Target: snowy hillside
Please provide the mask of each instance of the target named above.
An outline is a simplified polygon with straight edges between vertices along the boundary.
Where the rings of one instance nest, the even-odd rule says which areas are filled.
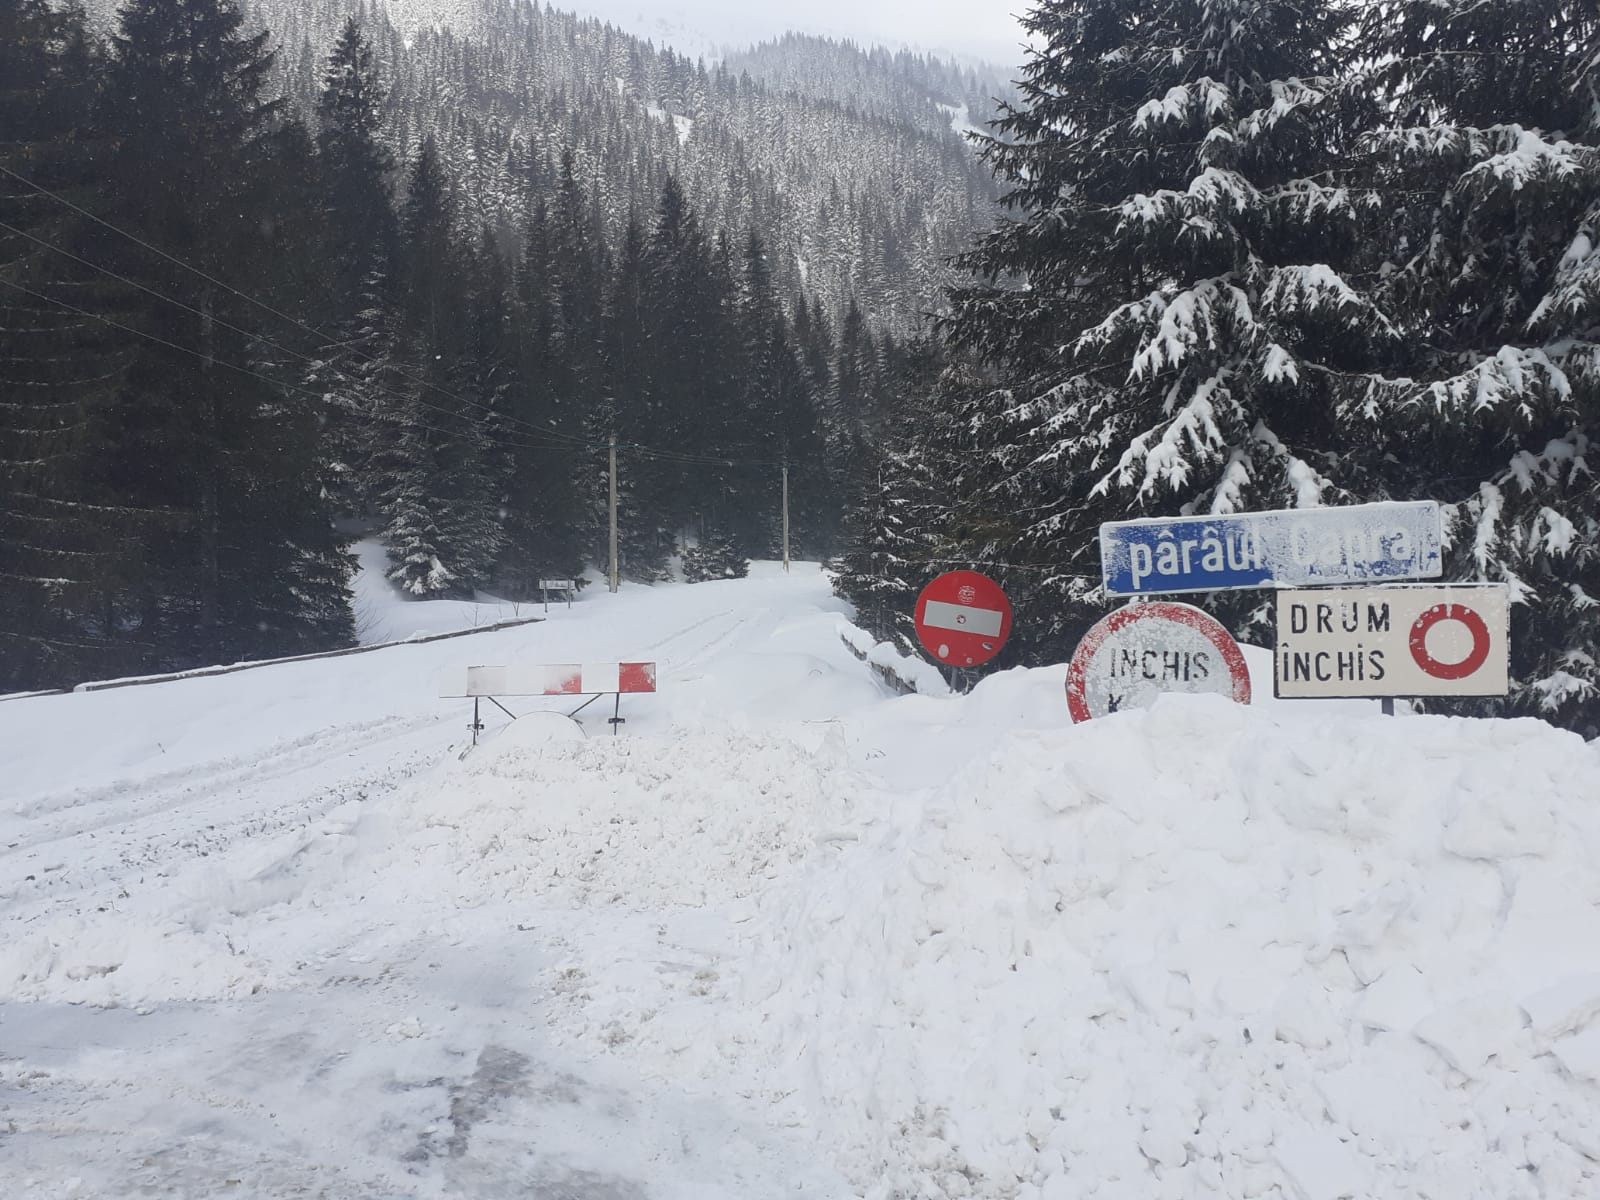
[[[13,750],[0,799],[0,1108],[0,1195],[36,1198],[159,1195],[656,1198],[1158,1198],[1581,1197],[1600,1194],[1600,748],[1538,723],[1379,716],[1364,705],[1290,707],[1183,697],[1077,729],[1068,725],[1060,667],[991,676],[968,697],[888,697],[839,640],[843,617],[819,568],[757,565],[750,580],[589,593],[541,625],[151,688],[0,703],[0,742]],[[454,663],[628,661],[658,661],[660,693],[625,700],[623,735],[612,738],[597,704],[573,724],[556,701],[512,701],[477,751],[466,751],[467,702],[437,699],[437,677]]]

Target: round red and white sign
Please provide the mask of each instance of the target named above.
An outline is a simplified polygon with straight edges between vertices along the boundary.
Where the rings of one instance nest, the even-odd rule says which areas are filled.
[[[1069,710],[1077,723],[1125,709],[1148,706],[1160,693],[1221,694],[1247,705],[1251,699],[1249,672],[1241,649],[1225,628],[1208,614],[1195,607],[1179,603],[1161,602],[1130,605],[1109,615],[1092,628],[1079,645],[1069,666],[1066,688]]]
[[[1492,645],[1491,633],[1483,617],[1473,609],[1462,604],[1441,604],[1428,609],[1414,623],[1409,634],[1409,647],[1416,664],[1428,675],[1441,680],[1454,681],[1468,678],[1481,669],[1488,660]],[[1443,659],[1436,653],[1437,647],[1430,648],[1429,634],[1437,628],[1443,633],[1451,630],[1451,622],[1463,629],[1467,638],[1470,642],[1463,655]]]
[[[914,611],[915,630],[921,643],[930,656],[940,663],[963,668],[981,665],[995,657],[1008,639],[1012,622],[1012,608],[1004,592],[996,582],[981,574],[969,570],[945,573],[932,581],[919,595]]]

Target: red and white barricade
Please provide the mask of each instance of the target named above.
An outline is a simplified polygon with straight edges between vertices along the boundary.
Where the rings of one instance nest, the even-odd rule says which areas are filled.
[[[573,716],[607,694],[616,698],[613,718],[607,719],[615,731],[626,720],[620,717],[621,695],[656,692],[656,664],[652,662],[628,662],[624,663],[475,665],[453,668],[445,674],[440,693],[443,698],[470,698],[474,699],[473,742],[483,727],[479,714],[481,701],[486,699],[515,719],[498,699],[518,697],[587,696],[591,697],[569,715]]]

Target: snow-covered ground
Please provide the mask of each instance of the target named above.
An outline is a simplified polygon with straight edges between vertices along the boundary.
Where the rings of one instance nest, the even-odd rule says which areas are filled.
[[[464,639],[116,692],[9,701],[0,713],[0,1196],[736,1198],[1172,1198],[1580,1200],[1600,1188],[1600,748],[1535,723],[1380,717],[1367,705],[1273,705],[1266,677],[1255,709],[1194,697],[1069,728],[1060,668],[997,674],[967,696],[888,697],[840,641],[841,613],[819,568],[757,565],[751,580],[588,593],[540,624]],[[455,663],[635,660],[660,663],[660,693],[623,702],[624,734],[613,739],[596,704],[574,725],[555,701],[520,701],[466,754],[468,704],[436,698],[438,675]]]
[[[417,636],[461,631],[544,614],[543,603],[516,603],[486,595],[470,601],[438,600],[419,602],[402,594],[385,576],[391,565],[385,546],[375,538],[357,542],[352,549],[359,566],[353,585],[353,609],[359,639],[364,646],[403,640]]]

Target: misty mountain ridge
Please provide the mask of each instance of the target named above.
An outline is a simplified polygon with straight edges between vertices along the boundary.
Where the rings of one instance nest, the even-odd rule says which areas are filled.
[[[992,177],[958,129],[988,120],[1005,85],[998,77],[935,58],[791,34],[708,66],[592,19],[521,0],[320,0],[245,0],[246,19],[271,31],[279,50],[276,85],[301,113],[310,113],[327,53],[347,15],[363,20],[386,88],[384,137],[404,163],[431,133],[460,194],[462,219],[495,227],[513,242],[536,197],[549,193],[563,151],[572,150],[605,232],[619,237],[630,216],[650,213],[667,176],[676,177],[706,225],[736,236],[753,229],[767,241],[780,294],[814,293],[837,318],[855,301],[874,325],[905,332],[941,303],[950,257],[992,221],[997,191]]]

